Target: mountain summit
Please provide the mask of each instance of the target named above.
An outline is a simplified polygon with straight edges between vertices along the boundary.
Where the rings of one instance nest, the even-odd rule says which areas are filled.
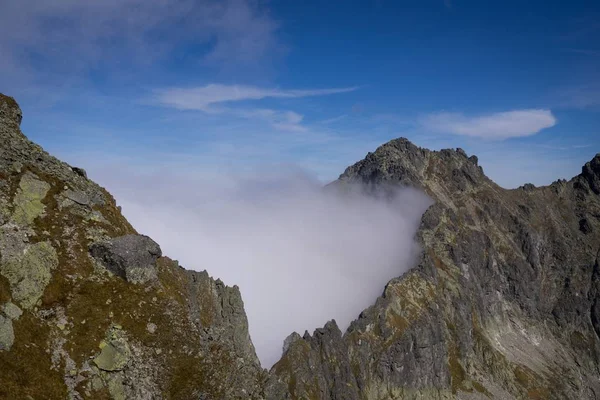
[[[417,237],[423,251],[413,269],[388,283],[376,303],[362,312],[345,333],[332,320],[312,334],[292,334],[285,340],[283,357],[269,372],[261,368],[248,332],[248,325],[240,291],[203,272],[188,271],[164,255],[155,241],[139,233],[125,220],[111,195],[87,178],[85,171],[55,159],[20,133],[21,111],[14,99],[0,94],[0,398],[15,399],[368,399],[600,399],[600,154],[583,167],[581,175],[540,188],[529,184],[513,190],[503,189],[486,177],[475,156],[468,156],[462,149],[434,151],[420,148],[403,138],[385,144],[348,169],[328,187],[341,190],[358,183],[371,190],[406,184],[423,190],[434,202],[423,215]]]

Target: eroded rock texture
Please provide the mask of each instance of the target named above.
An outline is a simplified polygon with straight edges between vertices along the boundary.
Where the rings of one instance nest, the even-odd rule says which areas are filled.
[[[110,194],[88,179],[84,170],[62,163],[25,138],[19,129],[22,113],[13,99],[0,94],[0,399],[329,399],[334,400],[429,399],[600,399],[600,154],[585,165],[578,177],[539,188],[529,185],[513,190],[502,189],[485,176],[476,159],[459,149],[435,152],[419,148],[404,139],[390,141],[344,172],[327,190],[346,190],[358,183],[377,196],[396,185],[407,185],[423,189],[435,202],[422,217],[417,237],[423,250],[415,268],[388,283],[377,303],[362,312],[345,333],[332,321],[310,335],[293,333],[284,342],[284,356],[269,372],[261,369],[251,341],[241,293],[204,273],[187,271],[163,255],[157,243],[137,233],[123,217]]]
[[[372,189],[396,183],[422,188],[435,202],[422,218],[418,235],[423,251],[418,265],[403,276],[390,282],[376,304],[364,311],[343,336],[331,324],[290,344],[281,361],[274,366],[269,389],[272,398],[345,399],[487,399],[600,399],[600,290],[599,260],[600,242],[600,199],[599,195],[600,154],[584,166],[581,174],[569,181],[558,181],[547,187],[536,188],[529,184],[514,190],[505,190],[488,179],[478,165],[476,157],[469,157],[460,149],[435,152],[419,148],[403,138],[387,143],[347,170],[330,186],[342,190],[348,184],[361,183]]]
[[[12,98],[0,94],[0,399],[200,399],[261,398],[263,374],[249,338],[247,321],[239,291],[211,278],[205,273],[185,271],[177,262],[161,256],[160,246],[147,237],[138,235],[121,214],[112,197],[102,188],[87,179],[85,171],[54,159],[20,132],[21,110]]]

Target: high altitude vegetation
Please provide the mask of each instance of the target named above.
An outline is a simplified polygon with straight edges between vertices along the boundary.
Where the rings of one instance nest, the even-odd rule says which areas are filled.
[[[240,291],[208,276],[206,272],[187,271],[162,253],[158,244],[139,233],[126,221],[112,196],[87,178],[85,171],[55,159],[20,133],[21,111],[14,99],[0,94],[0,399],[358,399],[598,399],[600,393],[600,154],[584,166],[581,173],[569,181],[559,180],[546,187],[523,186],[513,190],[504,190],[486,177],[475,156],[469,157],[462,149],[434,151],[419,148],[403,138],[388,142],[348,169],[326,189],[344,191],[359,184],[367,194],[393,193],[396,186],[410,186],[426,193],[433,201],[421,219],[416,237],[422,249],[412,269],[381,288],[382,295],[342,332],[334,321],[304,336],[289,332],[281,359],[268,371],[261,367],[248,331],[248,324]]]

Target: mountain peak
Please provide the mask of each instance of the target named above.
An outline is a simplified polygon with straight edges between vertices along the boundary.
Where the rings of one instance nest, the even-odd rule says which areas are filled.
[[[360,183],[368,186],[386,183],[397,183],[401,185],[421,188],[431,196],[441,188],[449,192],[458,191],[462,192],[470,190],[482,183],[491,183],[478,165],[478,159],[475,155],[469,157],[463,149],[445,149],[438,151],[433,151],[419,147],[406,138],[397,138],[382,145],[373,153],[369,152],[364,159],[347,168],[339,178],[336,184],[345,183]]]
[[[588,162],[582,167],[582,171],[581,175],[588,183],[593,192],[600,195],[600,154],[598,152],[592,160]]]
[[[20,125],[22,120],[22,112],[18,104],[14,98],[5,95],[0,92],[0,122],[12,125]]]

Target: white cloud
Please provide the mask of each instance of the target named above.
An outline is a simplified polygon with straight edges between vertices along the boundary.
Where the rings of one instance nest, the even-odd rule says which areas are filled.
[[[205,86],[193,88],[173,88],[156,90],[156,99],[160,104],[171,107],[184,110],[200,110],[210,112],[215,109],[210,107],[220,102],[221,103],[250,100],[259,100],[267,98],[296,98],[314,96],[320,96],[355,91],[357,87],[302,90],[287,90],[264,88],[254,86],[242,85],[233,85],[209,84]]]
[[[332,124],[340,121],[347,118],[349,116],[346,114],[342,114],[344,115],[338,115],[340,116],[330,118],[320,121],[321,124]]]
[[[205,86],[192,88],[171,88],[155,90],[154,102],[164,106],[182,110],[195,110],[213,114],[223,113],[246,118],[256,118],[268,121],[275,129],[301,132],[307,129],[300,124],[304,116],[294,111],[257,108],[246,109],[229,106],[233,103],[244,101],[260,100],[269,98],[284,99],[329,95],[354,91],[357,87],[300,90],[288,90],[267,88],[245,85],[233,85],[209,84]]]
[[[379,296],[390,279],[399,276],[412,266],[418,250],[414,237],[421,216],[430,203],[424,195],[411,189],[400,191],[394,202],[387,202],[351,192],[344,196],[323,190],[320,184],[298,169],[264,169],[230,175],[222,173],[207,177],[198,176],[202,169],[171,168],[163,164],[151,173],[147,168],[98,166],[88,168],[88,172],[114,193],[126,215],[139,232],[147,234],[160,243],[164,254],[179,260],[185,268],[199,270],[207,269],[212,276],[220,278],[228,285],[239,284],[249,321],[251,337],[264,367],[269,367],[281,357],[282,342],[293,330],[302,333],[323,326],[329,319],[336,319],[342,330]]]
[[[103,67],[118,59],[120,64],[129,61],[152,63],[155,59],[164,57],[177,46],[192,44],[198,49],[205,49],[199,56],[204,62],[220,64],[245,64],[257,62],[268,56],[279,46],[276,36],[278,24],[259,3],[251,0],[110,0],[96,1],[62,0],[45,1],[41,0],[4,0],[1,7],[0,20],[2,31],[0,38],[0,52],[4,61],[45,73],[50,69],[56,69],[60,73],[76,71],[102,63]],[[30,55],[37,61],[31,62]]]
[[[550,110],[540,109],[525,109],[475,116],[466,116],[460,113],[441,112],[427,115],[421,118],[419,122],[426,129],[436,132],[445,133],[490,139],[505,139],[515,137],[521,137],[534,135],[543,129],[551,127],[555,125],[557,121]]]

